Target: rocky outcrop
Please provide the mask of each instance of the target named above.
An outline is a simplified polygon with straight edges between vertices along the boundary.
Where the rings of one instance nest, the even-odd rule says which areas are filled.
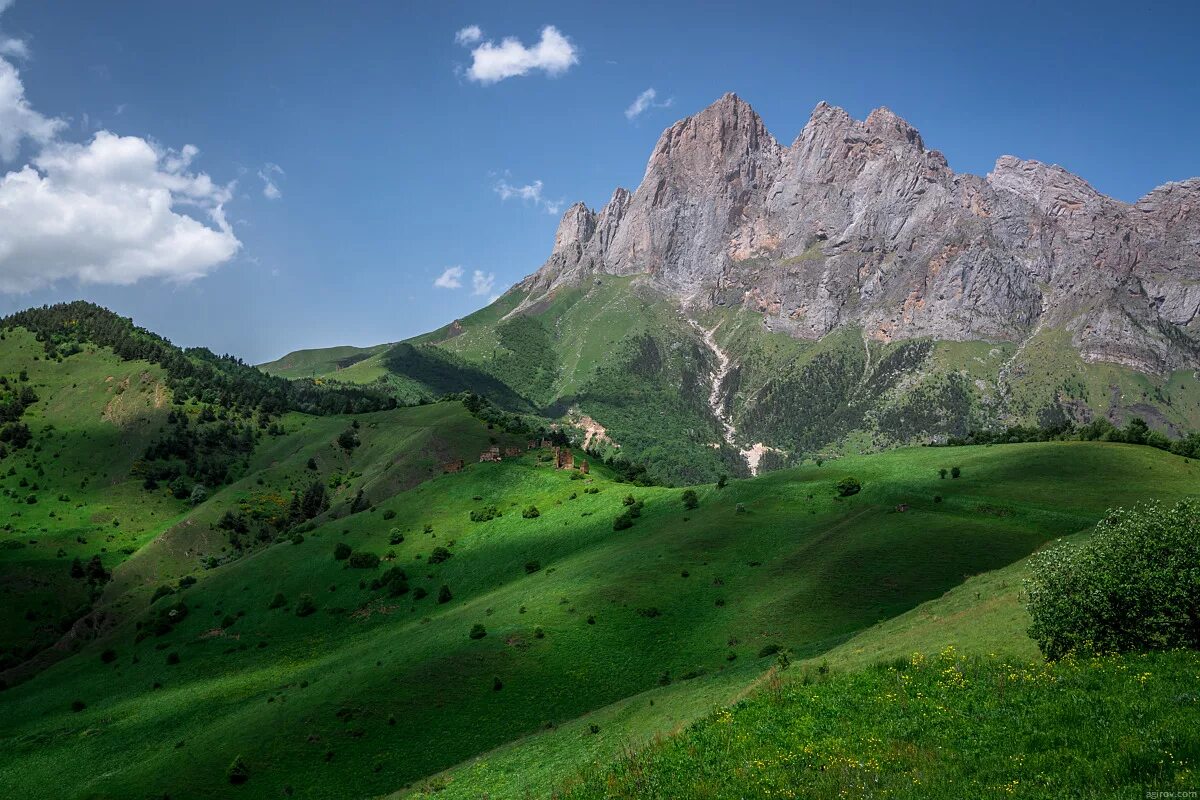
[[[860,325],[868,336],[881,342],[919,337],[1020,341],[1042,327],[1066,328],[1085,359],[1118,363],[1150,374],[1200,365],[1200,179],[1164,185],[1132,205],[1107,197],[1062,168],[1004,155],[986,177],[955,173],[909,123],[882,107],[860,122],[841,109],[821,102],[791,146],[780,146],[748,104],[730,93],[705,110],[668,128],[659,138],[637,191],[618,190],[599,213],[577,203],[564,214],[548,262],[519,286],[527,295],[517,314],[561,285],[578,283],[598,274],[633,275],[688,307],[743,306],[762,313],[769,328],[816,339],[843,325]]]

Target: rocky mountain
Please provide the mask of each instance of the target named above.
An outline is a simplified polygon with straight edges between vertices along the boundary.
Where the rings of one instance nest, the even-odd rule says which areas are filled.
[[[883,107],[861,120],[822,102],[792,145],[777,142],[751,107],[731,93],[661,134],[637,190],[617,189],[601,210],[575,204],[564,213],[546,263],[486,309],[408,342],[374,349],[347,363],[343,350],[296,354],[264,368],[284,376],[290,364],[362,383],[384,382],[406,402],[470,388],[507,409],[605,430],[603,450],[645,465],[661,480],[691,482],[1016,425],[1051,427],[1105,420],[1120,427],[1136,416],[1171,437],[1200,427],[1200,178],[1160,187],[1132,205],[1107,197],[1059,167],[1004,155],[986,177],[955,173],[910,124]]]
[[[563,215],[550,259],[518,287],[526,296],[513,314],[535,309],[560,289],[606,275],[631,276],[694,311],[732,306],[760,313],[767,328],[814,341],[844,326],[858,326],[870,340],[885,342],[918,339],[1022,342],[1044,329],[1062,329],[1085,361],[1118,364],[1149,375],[1200,366],[1200,178],[1162,186],[1132,205],[1107,197],[1060,167],[1003,155],[986,177],[955,173],[938,150],[927,149],[919,132],[887,108],[878,108],[861,121],[822,102],[791,146],[780,145],[748,103],[729,93],[702,112],[674,124],[661,135],[635,192],[619,189],[599,212],[576,203]]]

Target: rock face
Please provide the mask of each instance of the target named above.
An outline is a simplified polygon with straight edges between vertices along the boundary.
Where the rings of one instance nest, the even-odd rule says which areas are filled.
[[[954,173],[940,152],[927,149],[918,131],[884,107],[860,121],[822,102],[791,146],[778,144],[749,105],[730,93],[705,110],[670,127],[660,137],[636,192],[619,189],[598,213],[578,203],[564,214],[548,262],[522,283],[527,308],[561,285],[582,282],[597,274],[640,275],[652,287],[690,307],[741,306],[763,313],[768,327],[805,338],[820,338],[842,325],[860,325],[867,336],[882,341],[917,338],[1021,341],[1042,328],[1066,329],[1085,360],[1113,362],[1154,375],[1200,365],[1200,178],[1164,185],[1132,205],[1105,196],[1061,168],[1004,155],[986,177]]]

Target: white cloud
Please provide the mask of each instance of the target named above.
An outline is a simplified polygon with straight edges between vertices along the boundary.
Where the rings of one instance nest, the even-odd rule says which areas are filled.
[[[495,284],[495,277],[494,273],[485,273],[480,270],[474,270],[472,280],[474,295],[486,295],[492,292]]]
[[[32,163],[0,179],[0,291],[23,292],[72,278],[84,283],[130,284],[145,278],[164,278],[183,281],[199,278],[234,256],[241,247],[224,216],[223,205],[231,195],[231,187],[216,184],[205,174],[186,171],[196,148],[161,152],[139,137],[121,137],[101,130],[88,144],[56,143],[45,149]],[[207,223],[175,209],[182,205],[207,218]]]
[[[452,289],[457,289],[462,287],[462,279],[464,272],[463,266],[453,266],[446,268],[438,278],[433,282],[433,286],[437,288]]]
[[[160,148],[144,139],[100,131],[84,144],[60,140],[67,123],[38,113],[26,99],[20,75],[10,62],[0,58],[0,160],[14,162],[27,142],[38,150],[26,165],[0,176],[0,292],[25,292],[68,279],[86,283],[130,284],[147,277],[185,281],[200,277],[233,257],[241,247],[224,214],[233,189],[189,168],[199,150],[190,144],[178,151]],[[0,14],[11,5],[11,0],[0,0]],[[8,46],[2,54],[16,52]]]
[[[673,98],[669,98],[662,102],[655,102],[657,98],[657,91],[652,87],[639,94],[632,104],[626,109],[624,113],[627,119],[633,120],[650,108],[663,108],[670,107],[673,103]]]
[[[536,180],[529,184],[518,186],[512,185],[502,178],[493,188],[503,201],[515,198],[542,208],[549,214],[556,215],[561,212],[563,201],[546,199],[543,195],[543,184],[542,180]]]
[[[455,41],[460,45],[467,46],[479,42],[482,38],[483,34],[481,28],[477,25],[469,25],[459,30],[455,36]]]
[[[20,58],[24,59],[29,57],[29,49],[27,43],[23,40],[5,35],[0,32],[0,56]],[[0,0],[0,16],[12,5],[14,0]]]
[[[551,76],[561,75],[578,62],[578,50],[571,41],[550,24],[542,28],[540,40],[532,47],[527,47],[514,37],[507,37],[497,44],[493,40],[484,41],[472,50],[473,62],[466,72],[468,79],[487,85],[512,77],[525,75],[534,70],[540,70]],[[460,44],[470,44],[477,41],[466,42],[459,38],[465,33],[478,33],[481,38],[483,32],[473,27],[463,29],[456,38]]]
[[[268,162],[257,172],[258,177],[262,180],[263,184],[262,194],[268,199],[274,200],[282,198],[282,193],[276,182],[276,176],[285,176],[284,170],[276,164]]]

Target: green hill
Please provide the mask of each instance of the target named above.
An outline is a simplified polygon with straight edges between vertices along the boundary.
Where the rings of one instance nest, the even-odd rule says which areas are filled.
[[[540,436],[458,400],[345,414],[306,412],[383,398],[339,383],[259,384],[234,363],[184,380],[173,349],[148,362],[60,326],[36,334],[12,323],[0,343],[5,431],[24,425],[29,441],[9,439],[0,466],[6,513],[0,548],[5,690],[0,695],[0,783],[11,797],[249,796],[344,797],[439,789],[448,797],[516,797],[591,790],[628,749],[646,745],[754,692],[782,648],[803,661],[846,669],[948,643],[1025,660],[1033,656],[1015,591],[1023,558],[1051,539],[1085,532],[1112,506],[1194,493],[1200,464],[1158,449],[1105,442],[1060,442],[898,450],[838,459],[690,489],[635,485],[594,458],[589,471],[557,469]],[[848,475],[861,481],[862,491],[843,498],[836,487]],[[478,460],[493,445],[505,456],[497,464]]]
[[[1190,370],[1154,377],[1113,364],[1082,361],[1065,330],[1046,329],[1022,344],[999,341],[876,341],[854,327],[840,327],[820,340],[806,340],[766,326],[763,314],[719,307],[692,317],[635,278],[606,276],[580,286],[563,289],[527,308],[519,286],[480,311],[406,343],[354,353],[352,365],[339,363],[345,348],[300,352],[262,367],[273,374],[294,375],[284,366],[302,362],[325,377],[388,389],[405,400],[467,390],[483,394],[504,408],[541,414],[575,427],[577,443],[645,465],[659,481],[682,483],[714,480],[721,474],[747,476],[753,468],[767,470],[833,456],[873,451],[1013,425],[1059,428],[1104,418],[1119,427],[1134,417],[1145,418],[1154,429],[1174,438],[1200,428],[1200,384]],[[598,424],[605,435],[595,440],[585,433]]]

